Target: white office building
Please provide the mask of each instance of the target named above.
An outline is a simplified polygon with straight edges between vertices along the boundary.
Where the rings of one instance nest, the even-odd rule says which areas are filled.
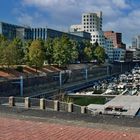
[[[101,12],[91,13],[83,13],[82,16],[82,22],[81,24],[71,25],[70,30],[73,31],[82,31],[89,32],[91,35],[91,43],[94,44],[95,42],[99,42],[97,43],[104,48],[106,53],[108,56],[108,61],[123,61],[125,58],[125,50],[123,49],[118,48],[114,48],[113,43],[114,42],[110,39],[105,38],[104,33],[102,30],[102,12],[100,11]]]
[[[136,51],[133,51],[133,53],[134,59],[139,60],[140,60],[140,35],[138,35],[132,38],[132,49]]]
[[[99,45],[104,46],[105,44],[105,40],[104,35],[102,29],[102,12],[98,12],[94,13],[83,13],[82,16],[82,24],[72,25],[70,28],[71,31],[85,31],[90,33],[91,35],[91,42],[92,44],[96,42],[100,43],[99,44]]]
[[[136,49],[140,49],[140,35],[133,37],[132,42],[132,48]]]

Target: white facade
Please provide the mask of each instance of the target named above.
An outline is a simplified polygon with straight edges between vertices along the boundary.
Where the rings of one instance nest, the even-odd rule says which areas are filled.
[[[114,48],[112,40],[108,39],[106,39],[102,30],[102,12],[98,12],[94,13],[86,13],[82,14],[82,22],[81,24],[73,25],[69,28],[73,31],[85,31],[90,33],[91,35],[91,43],[94,44],[95,42],[99,42],[97,43],[104,48],[106,53],[108,56],[108,61],[124,61],[125,57],[125,50],[118,48]]]
[[[91,42],[92,44],[96,42],[96,41],[100,44],[98,45],[104,46],[105,42],[104,33],[103,35],[102,26],[102,12],[97,12],[95,13],[86,13],[82,14],[82,24],[72,25],[70,28],[71,31],[85,31],[91,33]]]
[[[86,32],[90,32],[91,33],[95,31],[102,31],[102,12],[98,12],[96,13],[86,13],[82,14],[82,22],[83,28]]]
[[[105,39],[104,35],[102,31],[93,31],[95,32],[91,32],[91,43],[94,44],[96,42],[98,42],[99,45],[104,47],[105,45]]]
[[[132,48],[136,49],[140,49],[140,35],[133,37],[132,42]]]
[[[114,61],[124,61],[125,59],[125,52],[127,52],[123,49],[118,48],[114,48],[114,53],[113,51],[114,57]]]
[[[70,31],[73,31],[71,32],[76,31],[83,31],[83,28],[81,24],[74,24],[76,25],[71,25],[70,27]]]
[[[136,50],[134,52],[133,50],[133,55],[134,59],[138,60],[139,59],[140,61],[140,35],[136,35],[138,36],[133,37],[132,42],[132,49]]]

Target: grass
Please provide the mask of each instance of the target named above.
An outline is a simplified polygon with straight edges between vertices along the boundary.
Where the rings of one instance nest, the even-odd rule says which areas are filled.
[[[106,99],[102,97],[70,97],[71,101],[75,104],[83,106],[86,106],[90,104],[105,104],[106,103]]]

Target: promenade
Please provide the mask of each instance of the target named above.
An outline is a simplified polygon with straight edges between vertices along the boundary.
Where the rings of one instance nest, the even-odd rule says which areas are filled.
[[[122,127],[114,125],[106,124],[107,125],[95,123],[87,123],[83,121],[79,121],[75,120],[74,121],[70,120],[69,121],[63,120],[63,116],[61,119],[55,118],[49,118],[45,117],[45,118],[41,117],[25,116],[6,114],[1,113],[0,116],[0,140],[140,140],[140,130],[139,128],[131,127],[126,127],[124,126]]]

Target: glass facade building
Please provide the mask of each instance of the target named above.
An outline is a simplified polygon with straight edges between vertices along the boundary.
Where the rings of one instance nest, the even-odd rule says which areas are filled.
[[[12,40],[17,37],[24,41],[25,40],[34,40],[38,39],[47,40],[47,38],[53,38],[60,37],[65,34],[66,35],[71,39],[79,41],[86,40],[90,40],[90,33],[85,33],[87,32],[82,31],[78,33],[64,32],[48,28],[47,27],[43,28],[35,28],[20,26],[15,25],[7,23],[1,22],[0,23],[0,34],[4,35],[8,40]]]

